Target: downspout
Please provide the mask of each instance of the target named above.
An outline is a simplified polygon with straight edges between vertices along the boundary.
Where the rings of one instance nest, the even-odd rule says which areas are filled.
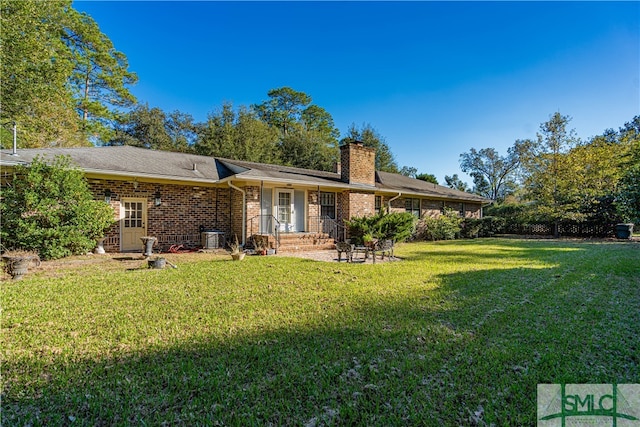
[[[317,201],[316,203],[318,212],[317,215],[317,223],[316,227],[318,228],[318,232],[320,232],[319,227],[320,222],[321,218],[321,194],[320,187],[318,184],[317,189]]]
[[[242,246],[244,247],[246,243],[246,191],[236,186],[230,181],[228,181],[228,183],[229,187],[236,190],[241,192],[243,196],[242,209]]]
[[[13,121],[12,124],[12,131],[13,135],[12,146],[12,151],[11,155],[14,156],[18,156],[17,151],[17,125],[15,121]]]
[[[388,212],[392,211],[391,210],[391,202],[392,202],[400,197],[401,197],[402,193],[400,191],[395,197],[391,198],[388,202]]]

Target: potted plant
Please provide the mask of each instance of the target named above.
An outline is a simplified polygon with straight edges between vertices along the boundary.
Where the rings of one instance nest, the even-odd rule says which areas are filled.
[[[105,254],[106,252],[104,248],[104,243],[106,239],[106,237],[96,238],[96,248],[94,249],[94,253],[97,254]]]
[[[371,233],[367,233],[363,235],[363,240],[364,246],[370,249],[372,249],[375,245],[377,243],[377,239],[375,239]]]
[[[268,237],[269,236],[257,235],[253,237],[254,243],[254,247],[257,254],[262,255],[266,255],[269,248],[269,244]]]
[[[143,244],[143,255],[146,257],[150,257],[153,253],[153,247],[156,241],[157,241],[156,237],[148,236],[144,236],[140,238]]]
[[[30,251],[17,250],[13,251],[8,251],[2,254],[2,259],[4,262],[4,268],[6,272],[12,276],[13,280],[17,280],[27,273],[29,265],[33,262],[36,266],[40,266],[40,259],[37,253]]]
[[[241,246],[238,241],[237,236],[238,235],[234,235],[234,241],[229,242],[230,252],[231,256],[234,261],[243,260],[245,256],[245,252],[241,251]]]

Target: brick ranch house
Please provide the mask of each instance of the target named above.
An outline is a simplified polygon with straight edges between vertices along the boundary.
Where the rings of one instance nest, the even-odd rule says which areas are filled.
[[[482,206],[490,201],[479,196],[399,175],[375,170],[375,151],[358,143],[341,146],[341,160],[335,172],[320,171],[124,146],[79,148],[23,149],[12,155],[10,151],[2,150],[3,182],[10,176],[12,167],[18,164],[28,164],[37,156],[47,159],[59,155],[69,156],[84,173],[96,199],[104,200],[112,206],[117,221],[107,232],[104,247],[107,252],[141,251],[141,236],[155,236],[161,249],[166,250],[172,245],[224,247],[224,240],[233,236],[250,245],[255,235],[267,235],[271,246],[282,251],[293,250],[332,248],[336,240],[344,238],[344,220],[373,214],[384,207],[391,211],[410,212],[418,216],[439,216],[445,206],[457,210],[463,217],[482,217]]]

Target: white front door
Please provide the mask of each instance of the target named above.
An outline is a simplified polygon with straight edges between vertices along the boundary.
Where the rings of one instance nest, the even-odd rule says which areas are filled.
[[[276,195],[276,217],[279,222],[281,232],[290,232],[295,231],[295,222],[294,199],[294,190],[277,190]]]
[[[147,203],[147,199],[123,199],[121,207],[121,218],[120,222],[121,232],[121,251],[142,250],[143,246],[142,242],[140,238],[146,235]]]

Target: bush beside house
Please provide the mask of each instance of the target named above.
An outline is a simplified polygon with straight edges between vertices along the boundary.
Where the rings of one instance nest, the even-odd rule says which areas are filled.
[[[416,230],[413,237],[418,240],[452,240],[460,237],[461,227],[464,219],[460,217],[459,213],[452,209],[444,208],[444,212],[438,217],[424,217],[419,220]]]
[[[394,212],[388,213],[382,208],[379,213],[371,216],[359,217],[355,217],[347,222],[351,242],[355,244],[362,245],[367,238],[371,238],[381,240],[391,240],[395,242],[403,242],[412,236],[415,226],[416,217],[410,213],[402,212]]]
[[[50,164],[37,157],[29,166],[18,165],[7,185],[3,186],[0,207],[3,222],[0,234],[3,250],[19,249],[37,252],[42,260],[55,259],[91,251],[96,245],[96,240],[104,236],[105,231],[114,223],[113,209],[102,201],[94,200],[82,171],[73,167],[69,158],[58,155]]]

